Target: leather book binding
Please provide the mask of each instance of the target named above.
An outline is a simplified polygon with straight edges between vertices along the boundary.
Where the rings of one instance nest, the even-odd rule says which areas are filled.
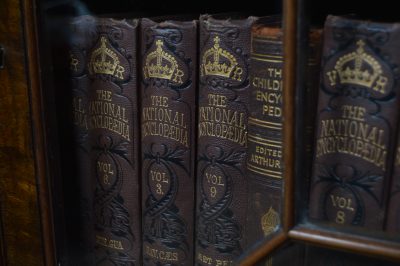
[[[247,166],[248,191],[246,231],[246,245],[250,246],[274,232],[279,227],[281,218],[283,172],[283,144],[282,140],[283,120],[282,82],[283,78],[283,34],[280,17],[261,18],[252,28],[251,44],[250,74],[248,131]]]
[[[216,19],[209,15],[201,15],[200,20],[199,91],[198,126],[197,176],[196,227],[196,244],[195,264],[200,265],[231,265],[244,249],[244,245],[247,199],[247,189],[246,166],[248,102],[250,49],[250,31],[255,18],[251,17],[244,19]]]
[[[137,65],[137,46],[138,20],[117,20],[109,18],[97,18],[93,30],[87,33],[91,40],[90,49],[87,54],[87,73],[89,77],[88,106],[88,119],[90,146],[91,174],[93,185],[94,226],[95,242],[95,265],[141,265],[141,223],[139,217],[141,217],[139,186],[139,166],[138,162],[139,144]]]
[[[400,90],[398,80],[397,67],[400,63],[400,55],[398,48],[400,37],[400,24],[378,23],[328,15],[324,29],[324,41],[321,65],[321,76],[316,124],[315,147],[311,184],[309,214],[311,218],[330,222],[340,225],[350,225],[379,230],[383,229],[388,188],[395,145]]]
[[[141,21],[141,112],[142,178],[143,260],[145,265],[193,265],[195,171],[195,122],[197,83],[197,20],[187,21],[165,20],[157,22],[143,17]]]

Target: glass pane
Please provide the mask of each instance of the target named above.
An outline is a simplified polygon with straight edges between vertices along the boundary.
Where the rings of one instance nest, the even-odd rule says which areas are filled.
[[[54,164],[59,174],[52,177],[58,260],[62,265],[183,264],[231,264],[249,249],[273,236],[281,228],[283,204],[282,84],[283,51],[282,8],[280,0],[268,2],[265,14],[254,0],[243,6],[233,6],[230,1],[196,1],[190,4],[180,1],[62,1],[38,0],[42,80],[47,108],[54,122]]]
[[[391,5],[387,0],[382,4],[389,10],[385,15],[359,8],[357,1],[339,1],[332,5],[326,5],[316,1],[308,1],[300,25],[303,42],[298,43],[300,51],[312,46],[321,53],[317,56],[305,53],[299,55],[299,74],[298,83],[304,98],[298,102],[299,116],[298,139],[302,140],[298,148],[297,177],[297,220],[310,228],[314,226],[321,227],[326,230],[365,235],[375,239],[398,240],[398,222],[399,212],[397,196],[398,186],[397,170],[398,112],[399,88],[392,81],[397,72],[396,64],[397,54],[391,47],[397,46],[398,23],[395,15],[390,12]],[[313,29],[319,29],[323,36],[317,43],[312,35]],[[380,74],[373,79],[372,76],[379,68]],[[379,83],[379,75],[384,77],[385,82]],[[380,90],[376,85],[377,81],[380,85]],[[374,138],[374,131],[379,132]]]

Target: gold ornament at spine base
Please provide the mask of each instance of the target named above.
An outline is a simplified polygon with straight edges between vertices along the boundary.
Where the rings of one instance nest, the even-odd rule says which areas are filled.
[[[269,235],[274,231],[275,231],[276,227],[279,226],[280,222],[280,218],[278,212],[275,211],[271,206],[268,211],[268,212],[263,215],[261,219],[261,223],[262,229],[264,233],[264,236],[268,236]]]

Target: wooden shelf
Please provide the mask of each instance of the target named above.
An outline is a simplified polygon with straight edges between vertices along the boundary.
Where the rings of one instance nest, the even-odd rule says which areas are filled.
[[[392,259],[390,260],[400,261],[400,243],[391,241],[386,241],[384,240],[360,235],[345,233],[338,231],[332,231],[320,228],[315,228],[315,226],[298,225],[289,231],[289,238],[301,242],[320,246],[333,249],[339,249],[344,251],[367,255],[370,255],[386,259]]]

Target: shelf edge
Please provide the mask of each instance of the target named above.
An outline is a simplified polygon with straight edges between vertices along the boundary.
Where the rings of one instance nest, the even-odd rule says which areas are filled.
[[[339,232],[332,232],[325,230],[312,229],[302,226],[297,226],[288,233],[290,239],[305,242],[311,244],[329,248],[338,249],[349,252],[352,252],[365,255],[371,255],[391,260],[400,261],[400,244],[376,239],[372,240],[366,236],[352,235]]]

